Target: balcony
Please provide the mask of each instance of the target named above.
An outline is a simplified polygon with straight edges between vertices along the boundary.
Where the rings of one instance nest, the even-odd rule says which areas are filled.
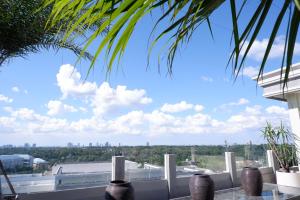
[[[176,167],[176,155],[172,154],[166,154],[164,158],[164,168],[159,169],[148,169],[148,176],[141,177],[143,168],[137,171],[129,168],[125,161],[124,157],[120,156],[113,156],[111,166],[111,173],[101,173],[101,179],[99,173],[87,173],[73,174],[61,173],[58,169],[58,174],[53,175],[52,178],[42,178],[38,175],[34,176],[23,176],[21,181],[17,181],[19,176],[10,176],[12,183],[19,194],[20,199],[25,200],[51,200],[55,199],[70,200],[77,200],[81,199],[98,200],[104,199],[105,189],[107,184],[110,180],[123,179],[131,181],[135,191],[136,199],[151,200],[162,200],[187,196],[190,194],[188,184],[190,177],[193,172],[185,174],[178,174]],[[222,172],[212,173],[210,174],[215,183],[215,189],[220,190],[240,186],[240,181],[241,169],[237,169],[236,158],[234,152],[225,152],[225,170]],[[274,170],[278,169],[275,164],[272,152],[268,151],[267,154],[268,167],[261,167],[260,170],[263,176],[264,183],[275,183],[275,177]],[[2,177],[2,193],[4,197],[8,192],[7,186]],[[102,182],[98,180],[107,180]]]

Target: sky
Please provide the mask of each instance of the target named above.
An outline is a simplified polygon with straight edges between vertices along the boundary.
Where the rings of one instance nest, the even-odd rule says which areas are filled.
[[[0,145],[10,144],[20,146],[27,142],[31,144],[35,143],[39,146],[65,146],[69,142],[87,145],[90,141],[94,144],[108,142],[114,145],[144,145],[148,142],[152,145],[183,145],[224,144],[225,140],[230,144],[238,143],[243,144],[248,142],[259,143],[264,142],[260,132],[268,120],[275,125],[282,121],[289,128],[288,112],[286,103],[268,99],[262,98],[262,90],[251,78],[256,74],[270,35],[271,26],[274,22],[275,15],[269,18],[258,38],[254,43],[242,72],[235,81],[232,75],[232,70],[226,66],[232,47],[230,46],[231,26],[229,7],[226,2],[211,18],[214,39],[212,39],[206,24],[201,25],[196,31],[190,42],[181,48],[174,61],[173,72],[171,77],[167,72],[165,55],[158,70],[157,56],[166,39],[159,42],[151,56],[150,64],[147,68],[147,45],[149,34],[155,21],[155,15],[146,17],[138,24],[119,65],[114,65],[113,71],[107,76],[105,67],[106,62],[102,54],[98,60],[95,67],[87,77],[87,72],[90,62],[82,61],[75,65],[77,57],[67,50],[54,51],[50,50],[30,54],[24,58],[14,58],[0,68]],[[284,28],[281,28],[271,51],[265,72],[280,68],[284,44]],[[247,4],[247,12],[241,18],[241,26],[255,7],[255,0]],[[300,43],[298,38],[293,63],[300,62]],[[94,51],[99,43],[100,39],[91,46],[90,51]],[[270,12],[277,13],[278,5],[273,5]]]

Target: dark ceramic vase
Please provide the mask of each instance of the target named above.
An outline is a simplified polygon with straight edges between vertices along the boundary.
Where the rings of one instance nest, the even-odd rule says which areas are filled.
[[[108,200],[134,200],[134,190],[131,184],[131,183],[125,181],[119,180],[114,180],[116,181],[111,181],[109,185],[107,186],[105,194],[105,199]]]
[[[258,168],[252,167],[244,167],[241,174],[241,184],[247,196],[261,196],[263,185],[262,180],[262,176]]]
[[[214,183],[210,176],[205,174],[194,174],[190,179],[189,183],[189,187],[192,199],[193,200],[213,200],[214,198]]]

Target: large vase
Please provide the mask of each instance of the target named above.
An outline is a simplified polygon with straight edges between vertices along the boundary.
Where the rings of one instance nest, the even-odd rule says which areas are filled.
[[[111,181],[109,185],[107,186],[105,194],[105,199],[108,200],[134,200],[134,189],[131,184],[131,183],[125,181],[119,180],[114,180],[116,181]]]
[[[214,198],[214,183],[210,176],[205,174],[194,174],[190,179],[189,183],[189,187],[192,199],[193,200],[213,200]]]
[[[258,168],[252,167],[244,167],[241,174],[241,184],[247,196],[261,196],[263,185],[262,181],[262,177],[261,173]]]

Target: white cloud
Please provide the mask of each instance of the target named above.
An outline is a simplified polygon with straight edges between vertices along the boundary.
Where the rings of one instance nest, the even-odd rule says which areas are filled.
[[[258,68],[256,67],[249,66],[244,68],[243,69],[243,70],[241,74],[242,75],[252,78],[257,76],[259,72]]]
[[[82,98],[91,103],[90,106],[92,106],[94,114],[98,116],[106,114],[109,111],[111,111],[125,107],[133,107],[148,104],[152,102],[152,99],[146,96],[146,91],[142,89],[129,89],[125,86],[121,85],[116,86],[116,88],[112,88],[107,82],[103,82],[98,88],[97,83],[86,81],[82,84],[81,75],[72,65],[66,64],[68,65],[62,65],[57,76],[57,83],[63,95],[63,98],[72,97],[78,98]],[[86,112],[86,108],[79,110]],[[56,104],[56,109],[58,106]]]
[[[13,101],[13,99],[8,97],[1,94],[0,95],[0,103],[1,101],[7,103],[12,103]]]
[[[87,112],[87,109],[83,107],[79,107],[79,110],[82,112]]]
[[[202,76],[200,77],[202,81],[206,82],[210,82],[210,83],[214,81],[213,78],[206,76]]]
[[[21,108],[17,110],[11,110],[10,113],[11,111],[11,116],[12,116],[19,119],[24,120],[32,121],[37,120],[39,120],[39,115],[34,112],[34,110],[27,108]]]
[[[270,39],[266,38],[265,39],[259,40],[255,40],[248,54],[248,57],[253,59],[259,61],[263,58],[266,48]],[[281,58],[283,54],[284,50],[285,38],[284,36],[277,36],[273,44],[273,46],[269,54],[269,59],[276,58]],[[296,42],[294,50],[294,55],[300,55],[300,43]],[[247,40],[241,51],[242,55],[243,55],[249,42]]]
[[[282,107],[278,106],[270,106],[265,109],[267,113],[272,114],[279,114],[288,115],[288,110]]]
[[[207,114],[197,112],[192,114],[182,115],[178,116],[171,113],[166,113],[159,110],[154,110],[151,112],[145,112],[141,110],[137,110],[131,111],[126,114],[109,119],[100,118],[95,116],[89,118],[77,120],[71,120],[56,118],[52,116],[46,116],[38,114],[33,109],[23,108],[17,110],[7,109],[11,116],[0,117],[0,128],[7,131],[21,133],[25,130],[29,133],[73,134],[89,135],[92,134],[101,134],[108,135],[115,134],[155,136],[173,134],[240,134],[251,131],[258,133],[261,128],[265,126],[267,120],[278,125],[282,119],[286,123],[288,120],[287,109],[276,106],[271,106],[264,109],[260,106],[256,105],[253,106],[247,106],[240,112],[234,114],[225,119],[221,120]]]
[[[12,91],[17,93],[21,91],[20,90],[17,86],[13,86],[15,87],[12,87]]]
[[[231,112],[231,108],[236,106],[240,106],[245,105],[249,103],[249,100],[244,98],[241,98],[237,101],[231,102],[224,104],[223,104],[215,109],[215,111],[219,110]]]
[[[203,111],[204,107],[204,106],[197,104],[199,105],[194,105],[194,109],[196,112],[200,112]]]
[[[15,123],[14,122],[13,131],[10,132],[16,132],[24,135],[24,131],[25,129],[27,134],[32,133],[50,133],[48,132],[54,133],[58,132],[62,133],[70,131],[69,130],[69,126],[66,119],[60,119],[52,117],[50,117],[38,114],[33,110],[28,108],[21,108],[17,110],[10,109],[12,110],[8,110],[10,113],[11,120],[13,119]]]
[[[48,110],[47,114],[52,116],[61,114],[69,112],[77,112],[78,110],[74,107],[70,105],[64,104],[60,101],[56,100],[52,100],[48,102],[47,106]]]
[[[94,113],[97,115],[102,115],[108,112],[109,111],[124,107],[128,107],[148,104],[152,102],[152,99],[147,97],[146,95],[146,91],[142,89],[137,89],[129,90],[126,86],[118,85],[115,89],[111,87],[110,87],[109,83],[105,82],[103,82],[97,90],[95,95],[92,99],[92,104]]]
[[[181,102],[173,104],[166,103],[159,109],[163,112],[170,113],[176,113],[185,111],[189,110],[194,109],[194,111],[199,112],[203,111],[204,107],[203,105],[197,104],[196,105],[188,103],[185,101],[181,101]]]
[[[79,72],[71,65],[67,64],[61,66],[58,74],[56,75],[57,79],[57,84],[59,87],[63,95],[63,98],[67,98],[69,96],[75,97],[76,98],[81,97],[85,97],[94,94],[97,88],[97,86],[95,82],[87,82],[89,81],[84,82],[81,80],[81,76]]]
[[[251,106],[249,100],[243,98],[219,106],[224,109],[229,108],[237,108],[226,118],[222,118],[208,114],[203,112],[204,106],[200,104],[192,104],[185,101],[181,101],[175,104],[165,103],[158,110],[146,111],[142,107],[152,102],[152,100],[143,89],[130,89],[125,86],[119,85],[115,87],[111,87],[106,81],[99,86],[95,83],[86,81],[84,87],[80,79],[81,75],[70,65],[63,65],[57,75],[58,86],[61,88],[63,98],[72,97],[83,99],[87,102],[86,106],[75,108],[74,106],[68,105],[58,100],[52,100],[47,103],[48,115],[39,114],[33,109],[25,108],[15,109],[11,107],[2,107],[8,116],[0,116],[0,131],[15,133],[22,133],[25,131],[30,134],[61,135],[70,135],[79,134],[84,136],[100,134],[110,136],[115,134],[140,135],[146,136],[176,134],[234,134],[247,132],[258,131],[264,126],[266,121],[276,123],[281,120],[288,121],[287,109],[277,106],[270,106],[266,108],[257,105]],[[69,112],[86,112],[92,108],[93,113],[87,113],[78,120],[54,117],[62,113]],[[104,115],[117,110],[117,115]],[[2,96],[2,101],[9,101],[9,98]],[[175,113],[184,111],[190,111],[179,115]]]
[[[181,102],[174,104],[165,104],[161,107],[161,111],[166,112],[172,113],[181,112],[192,109],[194,107],[193,104],[190,104],[185,101],[181,101]]]

